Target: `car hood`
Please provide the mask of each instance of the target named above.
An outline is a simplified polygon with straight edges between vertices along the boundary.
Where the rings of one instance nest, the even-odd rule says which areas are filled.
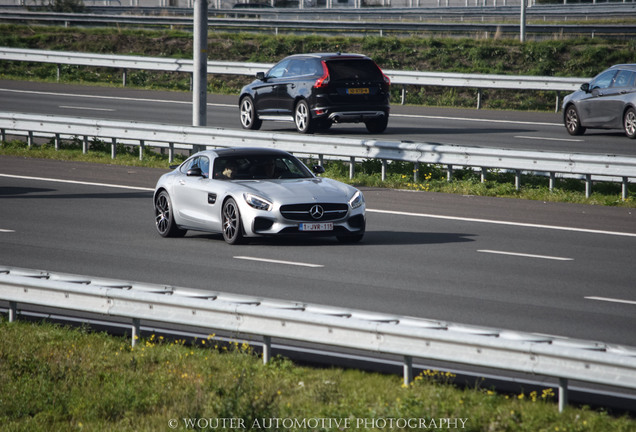
[[[235,184],[241,185],[245,192],[250,192],[277,203],[284,204],[310,202],[341,202],[346,203],[352,197],[356,190],[351,186],[345,184],[334,180],[322,178],[307,178],[305,179],[263,180],[245,181],[236,181]]]

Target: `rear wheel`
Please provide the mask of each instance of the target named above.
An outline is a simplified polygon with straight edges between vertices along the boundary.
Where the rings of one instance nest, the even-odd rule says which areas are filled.
[[[577,110],[574,105],[569,105],[566,109],[564,116],[564,122],[566,129],[570,135],[581,135],[585,132],[585,128],[581,126],[580,118]]]
[[[632,139],[636,138],[636,110],[633,108],[629,108],[626,112],[624,116],[624,121],[623,121],[625,133],[628,137]]]
[[[383,116],[376,119],[365,121],[366,129],[367,127],[368,132],[373,133],[381,133],[385,131],[387,127],[388,123],[388,116]]]
[[[240,118],[241,124],[244,129],[257,130],[262,126],[262,121],[258,119],[255,109],[253,100],[250,96],[245,96],[240,102]]]
[[[313,132],[314,126],[314,122],[311,117],[310,108],[305,100],[300,100],[297,104],[294,111],[294,121],[298,132],[306,134]]]
[[[222,215],[223,238],[226,242],[233,245],[241,243],[243,240],[243,236],[242,227],[239,209],[234,199],[230,198],[223,204]]]
[[[174,220],[173,210],[170,198],[166,191],[162,191],[155,197],[155,217],[156,227],[159,233],[163,237],[183,237],[187,231],[178,227]]]

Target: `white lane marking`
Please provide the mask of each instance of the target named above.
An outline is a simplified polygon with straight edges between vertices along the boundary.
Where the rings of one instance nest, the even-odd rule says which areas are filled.
[[[503,225],[525,227],[558,230],[576,232],[631,237],[636,237],[636,233],[628,233],[609,231],[546,225],[512,222],[451,216],[436,215],[420,213],[403,212],[372,209],[367,208],[366,211],[370,213],[375,213],[414,217],[418,217],[439,219],[460,221]],[[57,179],[4,174],[0,173],[0,177],[16,178],[21,179],[45,181],[106,187],[153,192],[155,188],[147,188],[108,184]]]
[[[532,258],[544,259],[562,261],[573,261],[573,258],[559,257],[552,256],[521,253],[511,252],[491,250],[477,250],[477,252],[484,253],[504,255],[523,257]]]
[[[630,300],[619,299],[602,297],[592,296],[586,296],[585,299],[599,301],[618,303],[636,305],[636,301]]]
[[[160,103],[170,103],[192,105],[191,101],[164,100],[160,99],[133,98],[129,97],[106,96],[74,94],[50,92],[33,91],[9,89],[0,89],[0,92],[7,92],[27,94],[37,94],[69,97],[86,98],[100,99],[115,100],[134,101]],[[218,104],[208,103],[207,106],[231,107],[235,107],[235,105],[229,104]]]
[[[130,190],[149,191],[154,191],[154,188],[145,188],[129,186],[100,183],[79,181],[47,178],[25,176],[2,174],[0,172],[0,177],[4,177],[21,179],[42,181],[57,182],[64,183],[106,187],[126,189]]]
[[[0,229],[0,233],[11,233],[15,232],[14,230],[4,229]]]
[[[255,261],[262,262],[288,265],[308,267],[315,268],[320,268],[325,266],[323,265],[313,264],[309,263],[305,263],[292,261],[288,261],[268,259],[262,258],[243,256],[234,256],[235,259]]]
[[[489,123],[515,124],[526,125],[532,125],[555,126],[563,127],[562,123],[531,122],[527,121],[504,120],[490,119],[468,118],[461,117],[435,116],[424,115],[408,114],[397,114],[391,113],[391,117],[418,118],[422,118],[438,120],[448,120],[467,121]]]
[[[582,142],[585,140],[579,139],[574,139],[554,138],[541,137],[525,136],[514,136],[514,138],[525,139],[536,140],[549,141],[553,141],[574,142]]]
[[[115,110],[116,109],[98,108],[90,107],[70,106],[60,105],[59,108],[68,109],[83,110],[97,111],[101,111],[114,112]]]
[[[636,233],[627,233],[611,231],[589,229],[546,225],[492,220],[450,216],[404,212],[369,209],[366,209],[366,212],[418,217],[440,219],[493,224],[523,227],[558,230],[576,232],[610,235],[632,237],[636,237]]]

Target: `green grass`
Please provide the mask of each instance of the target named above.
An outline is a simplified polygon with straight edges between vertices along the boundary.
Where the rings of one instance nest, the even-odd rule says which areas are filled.
[[[234,425],[245,428],[218,428],[218,430],[321,431],[354,430],[457,430],[437,427],[426,429],[389,427],[385,419],[425,419],[427,425],[448,418],[465,420],[465,431],[551,431],[599,431],[626,432],[636,430],[636,421],[624,416],[619,417],[585,407],[568,407],[559,414],[552,389],[514,394],[499,394],[476,383],[465,388],[452,384],[454,375],[440,371],[424,371],[406,388],[400,377],[352,370],[301,367],[284,358],[276,357],[267,365],[245,344],[237,342],[221,346],[211,336],[188,345],[183,340],[169,341],[161,336],[149,335],[132,348],[128,339],[90,331],[86,328],[73,329],[47,323],[6,322],[0,318],[0,423],[3,431],[145,431],[194,430],[185,426],[184,419],[198,419],[200,430],[213,430],[205,427],[223,419],[235,419]],[[290,427],[290,421],[306,422],[312,419],[326,419],[332,422],[331,427],[308,428]],[[336,421],[349,423],[349,427],[340,429],[334,425]],[[175,418],[178,428],[171,429],[168,422]],[[277,420],[280,427],[264,427]]]
[[[593,192],[588,199],[585,195],[585,186],[583,181],[572,179],[557,179],[553,190],[549,190],[549,181],[546,177],[527,175],[523,176],[521,189],[516,191],[514,175],[493,170],[488,173],[486,181],[482,183],[479,173],[469,169],[455,169],[453,181],[447,182],[444,167],[437,165],[420,165],[419,170],[418,181],[413,181],[414,163],[394,161],[388,163],[387,178],[382,182],[381,175],[381,161],[376,159],[360,161],[356,166],[354,179],[349,179],[349,163],[328,160],[325,164],[326,171],[324,176],[357,186],[378,187],[419,191],[452,193],[466,195],[516,198],[544,201],[627,207],[636,207],[636,185],[629,184],[627,200],[622,199],[621,185],[617,183],[598,182],[593,185]],[[80,139],[62,143],[60,150],[55,150],[53,141],[29,148],[25,142],[17,140],[1,143],[0,148],[0,155],[41,158],[160,168],[168,168],[170,164],[167,156],[149,148],[144,151],[143,160],[139,159],[138,148],[117,144],[117,159],[111,159],[110,143],[93,139],[87,153],[83,154]],[[178,164],[186,158],[188,154],[176,154],[174,164]],[[306,162],[310,165],[319,163],[314,160]]]

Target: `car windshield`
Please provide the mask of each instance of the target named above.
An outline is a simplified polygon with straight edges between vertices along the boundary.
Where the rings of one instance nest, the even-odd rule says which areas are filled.
[[[379,68],[373,61],[366,59],[346,59],[341,60],[329,60],[327,63],[331,79],[335,81],[344,80],[380,81],[383,80],[382,74]]]
[[[285,179],[312,178],[313,175],[299,160],[292,156],[280,155],[248,155],[244,156],[219,157],[214,160],[214,179],[225,180],[273,179]]]

